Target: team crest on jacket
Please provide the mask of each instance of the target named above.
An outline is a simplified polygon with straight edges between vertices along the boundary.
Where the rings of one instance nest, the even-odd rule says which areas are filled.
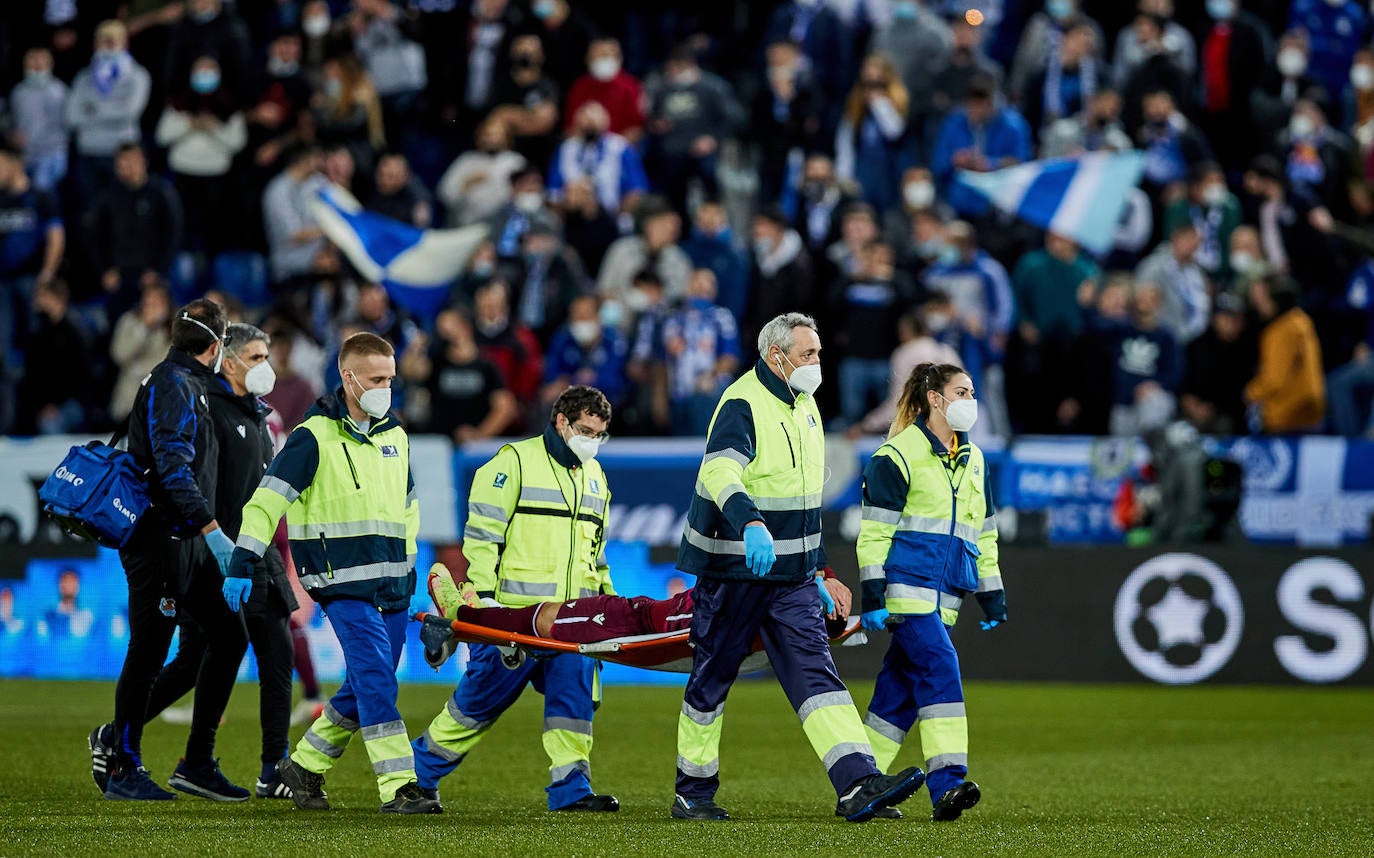
[[[504,488],[509,476],[505,473],[498,473],[495,477],[492,484],[494,488],[500,489]]]
[[[399,453],[397,447],[393,445],[381,445],[379,448],[384,458],[389,458],[398,457]]]
[[[809,426],[813,428],[817,425],[816,419],[814,415],[809,414],[807,415]]]
[[[588,486],[590,493],[595,494],[599,494],[600,490],[598,481],[594,479],[588,480]]]
[[[246,429],[244,425],[240,424],[236,428],[241,438],[246,438]]]

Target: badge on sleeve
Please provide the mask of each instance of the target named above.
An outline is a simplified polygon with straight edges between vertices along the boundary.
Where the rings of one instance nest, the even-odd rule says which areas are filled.
[[[508,479],[508,475],[502,472],[497,474],[494,479],[492,484],[494,488],[503,489]]]
[[[600,490],[598,480],[592,479],[588,481],[589,492],[595,495],[600,494]]]
[[[393,458],[399,456],[398,448],[393,445],[381,445],[379,448],[384,458]]]

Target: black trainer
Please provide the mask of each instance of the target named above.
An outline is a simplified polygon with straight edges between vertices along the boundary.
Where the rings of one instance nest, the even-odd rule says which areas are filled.
[[[711,799],[700,799],[693,801],[687,799],[680,795],[677,795],[671,809],[671,818],[680,819],[716,821],[730,820],[728,812]]]
[[[264,799],[292,799],[292,792],[282,780],[280,774],[275,772],[266,779],[259,777],[255,784],[254,793],[257,798]]]
[[[620,807],[618,799],[612,795],[598,795],[594,794],[586,796],[568,805],[555,809],[556,811],[579,812],[617,812]]]
[[[904,818],[902,813],[897,807],[885,807],[875,811],[873,819],[886,819],[899,820]]]
[[[837,804],[836,813],[851,822],[865,822],[873,818],[879,809],[894,806],[904,801],[916,792],[925,781],[925,774],[919,767],[912,767],[894,775],[873,774],[860,781]]]
[[[139,766],[119,771],[112,771],[104,795],[105,799],[128,801],[169,801],[178,798],[175,793],[164,790],[155,783],[146,768]]]
[[[276,770],[282,782],[291,792],[291,796],[297,808],[303,810],[329,810],[330,806],[324,787],[325,776],[306,770],[288,757],[277,763]]]
[[[198,765],[192,765],[182,758],[168,782],[170,787],[182,792],[216,801],[229,802],[245,801],[251,796],[249,791],[229,781],[224,775],[217,760]]]
[[[379,812],[384,813],[409,815],[414,814],[435,814],[442,813],[442,807],[437,799],[427,796],[414,780],[398,788],[393,799],[381,805]]]
[[[427,798],[431,799],[437,802],[440,801],[440,797],[439,790],[437,788],[427,788],[421,787],[420,789],[422,794]]]
[[[108,723],[95,727],[88,736],[88,745],[91,755],[91,769],[94,782],[103,794],[107,789],[117,754],[116,749],[111,743],[106,741],[105,734],[106,729],[113,732],[113,725]]]
[[[978,803],[981,797],[980,787],[975,782],[965,781],[946,791],[935,803],[931,817],[932,821],[940,822],[957,820],[963,812],[972,808]]]

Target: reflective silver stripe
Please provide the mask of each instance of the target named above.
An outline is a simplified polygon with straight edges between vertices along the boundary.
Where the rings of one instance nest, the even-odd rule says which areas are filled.
[[[298,491],[286,481],[274,476],[265,476],[259,484],[259,489],[266,489],[281,496],[290,503],[294,503],[298,499],[300,492]]]
[[[822,757],[823,766],[828,770],[834,766],[845,757],[856,754],[865,756],[872,760],[872,748],[866,742],[862,743],[841,743],[834,746]]]
[[[903,743],[908,731],[900,729],[869,711],[866,716],[864,722],[865,726],[881,736],[890,740],[899,745]]]
[[[968,753],[951,753],[949,754],[943,754],[927,759],[926,769],[928,773],[935,771],[942,768],[953,766],[960,766],[967,767]]]
[[[977,592],[986,592],[999,590],[1003,589],[1003,583],[1000,574],[981,577],[979,580]]]
[[[360,725],[358,721],[343,717],[331,703],[326,703],[322,715],[332,724],[350,732],[356,732],[360,729]]]
[[[446,710],[451,719],[461,726],[465,727],[469,729],[481,731],[488,727],[491,722],[485,722],[474,719],[464,714],[458,707],[451,696],[446,705]]]
[[[980,530],[971,525],[961,522],[956,522],[954,528],[954,535],[971,543],[976,543],[980,534]]]
[[[600,595],[598,591],[586,588],[580,588],[578,598],[588,598]]]
[[[995,514],[991,516],[987,516],[984,520],[981,531],[983,533],[993,532],[997,530],[997,516]]]
[[[948,702],[928,705],[918,708],[917,718],[921,721],[938,718],[959,718],[966,717],[966,708],[964,702]]]
[[[464,758],[466,754],[457,753],[442,745],[434,738],[431,732],[427,729],[422,738],[424,749],[438,757],[448,762],[455,763],[461,762]]]
[[[551,597],[556,596],[558,587],[557,583],[541,583],[525,582],[501,579],[498,590],[513,595],[528,596]]]
[[[957,611],[961,609],[963,598],[945,593],[940,593],[939,600],[939,608]]]
[[[785,497],[754,497],[755,506],[762,511],[800,511],[820,508],[822,496],[820,492],[806,495]]]
[[[723,488],[719,494],[713,500],[717,507],[723,510],[726,504],[731,498],[737,494],[744,494],[747,498],[747,493],[742,484],[736,483],[732,483]],[[698,493],[710,499],[706,492],[705,486],[699,483],[699,491]]]
[[[727,458],[737,463],[742,467],[747,467],[752,461],[748,456],[736,450],[727,448],[727,449],[707,454],[703,457],[702,464],[704,465],[718,458]]]
[[[926,601],[933,604],[939,601],[939,592],[933,588],[912,586],[903,584],[889,583],[886,589],[886,598],[891,599],[906,599]]]
[[[464,540],[471,540],[491,543],[496,544],[504,544],[505,540],[504,535],[482,528],[470,523],[468,523],[465,527],[463,536]]]
[[[719,770],[719,757],[705,764],[696,764],[679,755],[677,759],[677,768],[683,774],[689,777],[707,778],[717,775]]]
[[[852,697],[846,689],[818,694],[807,698],[797,710],[797,716],[803,723],[815,711],[821,708],[837,706],[853,706]]]
[[[259,557],[263,556],[268,548],[267,543],[261,541],[241,531],[235,543],[235,547],[247,550]]]
[[[552,783],[557,783],[572,774],[579,771],[589,776],[590,770],[590,765],[588,761],[584,760],[577,761],[550,769],[550,779]]]
[[[334,569],[332,575],[327,573],[315,573],[301,576],[300,580],[305,588],[321,588],[332,585],[392,577],[405,577],[410,574],[411,564],[405,562],[386,561],[382,562],[351,567]]]
[[[520,501],[566,504],[566,499],[562,492],[557,490],[522,486],[519,497]]]
[[[414,756],[409,754],[407,756],[373,762],[373,766],[374,774],[378,775],[401,772],[410,772],[414,770]]]
[[[714,554],[743,556],[745,552],[743,541],[714,539],[706,536],[697,531],[689,524],[685,531],[685,537],[690,544],[700,549]],[[780,558],[785,556],[802,554],[820,548],[822,537],[819,532],[800,539],[774,540],[774,553]]]
[[[604,497],[584,495],[581,500],[581,507],[589,509],[598,514],[604,514],[606,507],[606,501]]]
[[[869,566],[864,566],[860,568],[860,581],[882,580],[886,577],[883,565],[871,565]]]
[[[469,517],[483,517],[499,521],[505,523],[508,519],[507,515],[503,508],[496,505],[474,502],[468,502],[468,513]]]
[[[873,521],[881,524],[896,525],[902,520],[901,512],[884,508],[865,505],[862,508],[862,514],[861,519],[864,521]]]
[[[559,717],[545,717],[542,728],[546,732],[554,730],[560,730],[587,735],[592,735],[592,722],[588,720],[583,720]]]
[[[413,487],[408,490],[406,497],[406,505],[409,506],[417,501],[417,490]]]
[[[364,742],[391,736],[406,734],[406,727],[403,721],[397,720],[380,724],[366,726],[361,729]]]
[[[312,730],[308,730],[303,739],[310,745],[318,751],[328,757],[334,759],[340,758],[344,751],[343,747],[332,744]]]
[[[406,525],[402,522],[394,522],[379,520],[360,520],[356,521],[323,523],[299,525],[288,525],[287,534],[289,539],[299,541],[317,539],[322,535],[327,538],[344,538],[373,535],[403,539],[406,537]]]
[[[692,707],[684,701],[682,708],[682,714],[694,723],[703,726],[709,726],[723,714],[724,702],[710,712],[705,712]]]

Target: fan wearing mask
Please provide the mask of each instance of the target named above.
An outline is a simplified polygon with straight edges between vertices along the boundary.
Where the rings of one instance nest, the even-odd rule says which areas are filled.
[[[935,821],[952,821],[980,801],[980,787],[966,778],[968,762],[967,724],[958,660],[949,635],[964,597],[974,593],[986,617],[981,626],[987,631],[1008,620],[999,564],[996,516],[983,452],[966,436],[979,418],[971,377],[959,365],[926,363],[916,367],[907,379],[887,441],[864,468],[861,524],[857,547],[862,593],[862,626],[870,631],[891,630],[892,640],[864,723],[880,770],[891,765],[912,727],[918,729]]]

